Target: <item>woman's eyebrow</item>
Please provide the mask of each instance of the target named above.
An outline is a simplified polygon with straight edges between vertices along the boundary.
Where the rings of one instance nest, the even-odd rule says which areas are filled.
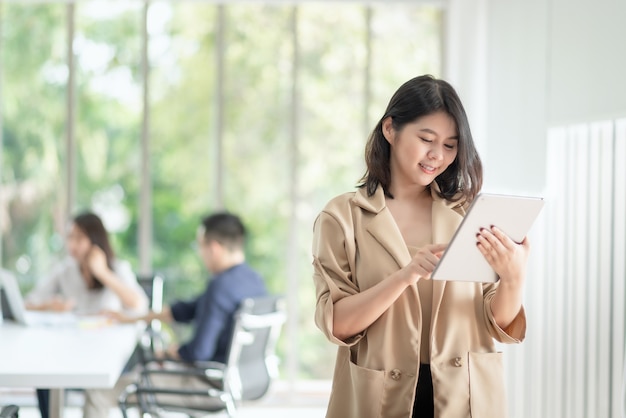
[[[438,134],[434,131],[428,128],[424,128],[420,129],[420,132],[423,132],[438,136]],[[456,135],[445,139],[457,140],[460,138],[458,137],[460,136]]]

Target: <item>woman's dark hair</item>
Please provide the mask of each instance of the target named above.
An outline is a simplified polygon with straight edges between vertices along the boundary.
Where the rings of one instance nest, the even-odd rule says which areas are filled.
[[[84,212],[74,217],[73,222],[88,238],[92,244],[101,248],[106,256],[107,264],[110,269],[113,270],[114,253],[110,244],[108,234],[100,218],[96,215],[90,212]],[[102,283],[95,277],[91,277],[94,279],[91,288],[94,289],[99,289],[103,287]]]
[[[204,231],[204,240],[207,242],[213,240],[218,242],[231,251],[243,249],[245,242],[246,231],[242,222],[238,216],[227,212],[220,212],[206,217],[202,220],[202,224]]]
[[[373,195],[380,184],[387,196],[393,198],[389,190],[391,181],[390,162],[390,144],[385,138],[382,131],[383,121],[390,116],[394,131],[400,132],[406,125],[415,121],[419,118],[441,111],[445,112],[455,121],[458,132],[458,150],[456,158],[450,166],[435,179],[440,189],[440,196],[451,201],[458,201],[462,199],[470,203],[482,187],[482,165],[474,144],[465,110],[454,88],[446,81],[437,79],[430,75],[422,75],[405,82],[393,95],[384,114],[372,132],[366,145],[365,153],[366,171],[359,183],[359,187],[366,187],[369,196]]]

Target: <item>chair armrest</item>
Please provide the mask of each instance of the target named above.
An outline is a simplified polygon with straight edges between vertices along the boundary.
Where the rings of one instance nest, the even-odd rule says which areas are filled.
[[[212,361],[197,361],[192,364],[194,365],[192,366],[205,369],[216,369],[221,370],[225,369],[226,365],[223,363]]]
[[[181,359],[166,358],[162,359],[155,358],[151,358],[146,361],[146,365],[154,364],[163,365],[171,364],[172,365],[183,365],[189,368],[224,370],[226,365],[222,363],[213,361],[198,361],[190,363]]]
[[[208,387],[204,390],[194,389],[177,389],[157,387],[152,387],[138,386],[135,393],[138,395],[145,394],[166,394],[175,395],[196,396],[200,396],[219,397],[225,393],[214,388]]]
[[[186,368],[188,369],[146,369],[141,371],[142,376],[159,375],[168,375],[191,376],[206,377],[205,372],[201,369]]]
[[[207,361],[205,362],[198,362],[191,364],[177,360],[164,360],[162,361],[152,361],[151,364],[157,364],[160,366],[166,366],[157,368],[151,367],[147,367],[142,370],[142,375],[145,376],[160,374],[161,375],[173,375],[194,376],[206,378],[213,380],[220,380],[224,378],[225,366],[223,363]],[[167,368],[167,364],[176,365],[176,368]]]
[[[152,357],[154,358],[147,359],[145,363],[146,366],[155,364],[160,365],[168,364],[185,365],[189,366],[190,364],[189,363],[182,360],[170,358],[160,358]]]

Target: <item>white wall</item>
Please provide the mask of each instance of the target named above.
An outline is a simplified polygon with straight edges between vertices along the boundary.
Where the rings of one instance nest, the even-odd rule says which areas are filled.
[[[547,94],[548,26],[548,14],[546,2],[541,0],[515,1],[495,1],[491,0],[488,9],[488,97],[488,157],[485,163],[485,187],[490,190],[535,194],[540,193],[545,186],[545,142],[548,100]]]
[[[606,119],[616,119],[626,114],[626,2],[615,0],[489,0],[487,13],[488,27],[488,39],[487,136],[486,187],[498,190],[541,192],[545,186],[546,163],[545,142],[547,127]]]
[[[505,347],[507,362],[507,387],[512,418],[541,417],[557,418],[586,417],[623,417],[624,319],[626,268],[624,259],[626,179],[626,32],[626,0],[448,0],[447,53],[457,56],[446,60],[448,67],[444,73],[457,88],[468,109],[471,124],[485,127],[477,141],[485,166],[485,190],[544,195],[547,199],[546,209],[530,234],[533,244],[525,298],[529,327],[526,341],[520,346]],[[485,36],[472,36],[484,30],[475,26],[486,21]],[[467,58],[467,51],[480,51],[473,60]],[[485,71],[485,80],[475,74]]]
[[[449,0],[444,22],[444,58],[443,78],[451,82],[457,91],[462,100],[469,119],[475,143],[482,158],[487,156],[487,97],[485,93],[488,85],[487,68],[487,6],[488,0]]]
[[[552,0],[550,10],[548,78],[549,85],[548,96],[549,123],[553,125],[575,122],[620,117],[626,113],[626,2],[622,0]]]

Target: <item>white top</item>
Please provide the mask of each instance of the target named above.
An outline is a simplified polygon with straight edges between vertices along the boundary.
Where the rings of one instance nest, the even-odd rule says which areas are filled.
[[[89,289],[81,274],[78,263],[73,258],[68,256],[57,265],[48,276],[38,282],[33,290],[26,296],[25,301],[29,303],[38,304],[42,303],[57,295],[75,302],[74,311],[79,314],[95,314],[103,310],[119,311],[126,310],[117,294],[105,286],[101,289]],[[114,264],[114,271],[121,281],[133,289],[142,297],[144,301],[139,308],[131,311],[137,313],[144,313],[148,307],[148,299],[138,282],[129,262],[115,259]]]

